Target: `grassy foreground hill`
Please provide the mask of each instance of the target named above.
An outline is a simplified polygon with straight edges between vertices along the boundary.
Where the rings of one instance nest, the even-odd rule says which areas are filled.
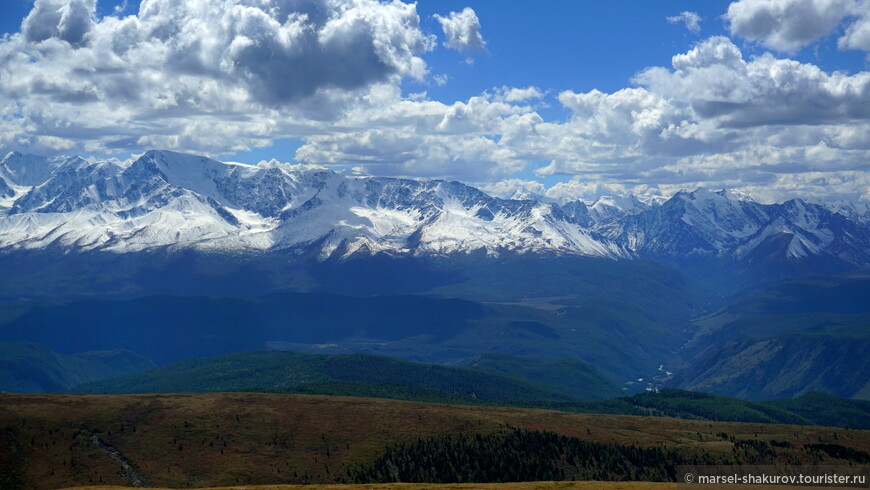
[[[550,490],[554,489],[565,490],[645,490],[649,489],[660,490],[676,490],[683,487],[679,484],[670,482],[644,482],[630,481],[624,482],[579,481],[559,482],[528,482],[457,484],[426,484],[404,483],[342,485],[341,489],[352,490],[484,490],[488,489],[525,490]],[[308,485],[289,485],[245,486],[245,490],[332,490],[336,488],[335,484],[328,484],[322,485],[310,484]],[[731,485],[735,489],[768,490],[824,490],[831,487],[773,485]],[[82,486],[73,490],[119,490],[129,487],[107,486]],[[697,484],[691,488],[698,490],[716,490],[721,487],[716,485]],[[213,487],[208,490],[238,490],[238,487]],[[170,490],[161,488],[155,488],[152,490]]]
[[[578,414],[533,409],[429,404],[379,399],[238,393],[156,395],[0,395],[0,445],[10,449],[0,453],[0,488],[50,488],[94,484],[139,484],[174,487],[346,481],[354,469],[370,467],[392,448],[408,448],[422,441],[437,441],[449,436],[491,436],[517,428],[545,432],[611,447],[647,448],[681,457],[749,463],[799,463],[850,464],[870,457],[870,432],[824,427],[697,421],[654,417]]]

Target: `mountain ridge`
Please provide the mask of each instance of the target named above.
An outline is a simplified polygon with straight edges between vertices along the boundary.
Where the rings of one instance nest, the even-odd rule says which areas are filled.
[[[820,262],[848,269],[870,267],[870,208],[844,203],[825,205],[795,199],[779,204],[760,204],[736,191],[682,190],[664,202],[628,196],[604,197],[589,205],[581,201],[560,202],[526,193],[514,194],[518,199],[499,199],[464,183],[436,180],[417,180],[364,176],[312,166],[270,163],[255,165],[227,163],[199,156],[152,149],[131,162],[104,161],[90,162],[78,157],[46,158],[10,153],[0,161],[0,172],[6,184],[0,192],[0,250],[38,249],[53,246],[75,251],[104,250],[118,253],[167,246],[223,251],[244,250],[285,250],[296,254],[313,253],[321,259],[359,254],[436,255],[483,252],[492,257],[506,252],[572,254],[621,260],[643,258],[667,262],[727,258],[749,263],[777,261],[791,265]]]

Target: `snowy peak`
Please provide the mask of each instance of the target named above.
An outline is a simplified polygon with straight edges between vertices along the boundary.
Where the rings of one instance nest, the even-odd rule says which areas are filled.
[[[723,189],[714,193],[730,201],[740,202],[755,203],[754,199],[747,194],[741,191],[733,189]]]
[[[15,196],[15,191],[13,187],[9,183],[4,176],[0,173],[0,198],[7,198]]]
[[[464,183],[361,176],[312,166],[283,164],[245,165],[167,151],[148,151],[132,163],[90,162],[77,157],[44,158],[12,153],[0,160],[0,249],[38,248],[50,245],[79,250],[133,251],[167,246],[217,250],[291,250],[322,257],[385,252],[394,254],[435,255],[483,251],[491,256],[503,253],[568,254],[627,259],[639,257],[675,262],[694,257],[732,258],[748,260],[776,255],[793,261],[821,257],[855,266],[870,266],[868,208],[845,203],[825,206],[798,200],[765,206],[736,191],[683,190],[663,203],[645,202],[633,195],[602,197],[589,206],[580,201],[562,203],[530,194],[515,194],[512,199],[498,199]]]
[[[319,255],[382,252],[417,254],[466,253],[480,249],[494,255],[503,251],[568,253],[610,257],[629,256],[625,250],[561,218],[559,207],[534,201],[500,200],[459,182],[392,179],[346,175],[320,168],[286,165],[254,166],[219,162],[208,158],[165,151],[148,151],[127,167],[110,162],[88,162],[80,159],[52,160],[13,155],[19,175],[33,174],[27,164],[48,170],[45,180],[26,188],[0,221],[0,246],[12,248],[36,248],[51,244],[83,250],[102,249],[123,252],[170,245],[222,250],[319,248]]]
[[[713,192],[700,188],[692,192],[679,192],[663,206],[682,210],[681,219],[692,227],[716,248],[746,237],[758,231],[759,227],[770,218],[751,200],[741,199],[726,191]]]
[[[822,206],[810,204],[798,199],[781,204],[763,205],[757,203],[747,196],[731,191],[710,191],[704,188],[693,191],[680,191],[662,205],[652,206],[639,213],[600,223],[596,229],[608,238],[646,257],[658,260],[679,261],[694,257],[749,259],[758,255],[757,250],[765,250],[763,256],[769,259],[773,255],[786,259],[802,260],[811,257],[824,257],[861,267],[870,265],[870,231],[866,225],[839,214],[832,213]]]
[[[609,219],[642,212],[651,206],[642,201],[632,194],[621,195],[603,196],[599,198],[588,208],[590,217],[597,221],[603,221]]]
[[[548,204],[558,204],[559,200],[552,198],[536,193],[523,189],[518,189],[511,195],[510,200],[524,200],[535,201]]]
[[[817,203],[830,211],[841,215],[853,221],[860,222],[866,224],[870,224],[870,205],[862,203],[858,204],[844,201],[836,201],[838,202],[826,203]]]
[[[44,183],[60,168],[71,165],[77,165],[86,164],[86,161],[76,156],[46,157],[21,154],[17,152],[9,152],[0,162],[0,173],[13,184],[24,186],[35,186]]]

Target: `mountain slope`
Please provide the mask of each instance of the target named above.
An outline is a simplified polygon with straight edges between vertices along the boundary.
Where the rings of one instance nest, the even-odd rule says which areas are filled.
[[[380,356],[362,355],[325,355],[280,351],[258,351],[189,360],[125,376],[83,384],[70,391],[89,393],[146,393],[240,391],[291,393],[383,398],[456,404],[514,406],[551,409],[576,413],[621,414],[717,421],[833,426],[864,429],[870,428],[866,401],[845,399],[815,392],[795,399],[754,402],[733,398],[683,390],[669,389],[598,401],[569,400],[572,391],[588,395],[595,386],[601,384],[600,376],[589,381],[548,376],[559,366],[569,366],[572,372],[577,370],[577,363],[563,361],[544,361],[493,354],[484,355],[462,368],[414,363]],[[508,375],[480,365],[516,370],[522,360],[532,365],[524,371],[532,376]]]
[[[645,203],[633,196],[602,198],[588,207],[580,201],[562,203],[535,195],[516,194],[517,199],[498,199],[462,183],[368,177],[309,166],[281,164],[244,165],[166,151],[148,151],[133,162],[91,162],[75,157],[43,158],[12,153],[0,161],[0,175],[18,190],[6,185],[0,205],[0,250],[41,249],[52,246],[75,251],[98,250],[129,252],[172,246],[221,251],[294,250],[322,258],[386,252],[402,255],[441,255],[481,251],[493,257],[505,252],[569,254],[617,259],[645,258],[673,263],[697,260],[726,260],[783,274],[870,266],[870,222],[859,208],[851,205],[823,206],[796,199],[782,204],[759,204],[733,191],[681,191],[666,201]]]
[[[661,377],[656,367],[666,365],[684,385],[755,397],[785,396],[819,389],[854,397],[870,388],[835,379],[838,372],[865,369],[862,331],[870,312],[856,310],[868,300],[855,283],[809,288],[796,302],[805,308],[763,311],[739,302],[691,324],[690,317],[709,314],[729,299],[787,278],[805,279],[816,273],[862,276],[870,265],[870,215],[867,207],[846,203],[820,205],[799,199],[764,205],[734,191],[684,190],[665,200],[645,200],[632,196],[607,197],[590,204],[519,193],[501,200],[463,183],[371,177],[312,166],[269,163],[246,165],[165,151],[150,151],[127,162],[8,154],[0,162],[0,339],[42,342],[61,352],[132,347],[161,363],[246,349],[277,348],[336,354],[362,351],[428,362],[458,362],[490,351],[548,359],[568,357],[590,363],[613,380]],[[750,394],[737,360],[777,377],[777,383]],[[807,359],[781,358],[789,349],[806,349]],[[842,303],[839,309],[809,308],[823,299]]]
[[[798,396],[814,391],[821,391],[848,398],[867,392],[870,378],[870,364],[866,361],[870,355],[870,339],[867,334],[870,324],[861,326],[860,336],[844,334],[840,331],[830,335],[824,332],[794,333],[761,340],[741,339],[726,342],[716,351],[700,359],[690,367],[676,376],[674,383],[685,389],[711,392],[724,395],[755,400]]]
[[[826,426],[836,426],[863,429],[870,429],[870,400],[847,400],[823,393],[811,392],[796,398],[788,399],[771,400],[764,402],[764,404],[776,407],[810,419],[815,425]]]
[[[103,379],[117,377],[153,368],[154,364],[145,358],[129,351],[120,350],[87,352],[69,356],[57,354],[44,345],[22,342],[0,342],[0,392],[52,392],[65,391],[80,384]]]
[[[480,250],[495,253],[501,250],[545,250],[606,257],[628,257],[626,251],[563,219],[558,208],[533,201],[512,201],[493,198],[474,188],[456,182],[404,180],[355,176],[307,166],[226,164],[206,158],[163,151],[150,151],[126,166],[110,162],[91,163],[73,158],[54,168],[31,157],[11,153],[0,164],[7,167],[23,167],[22,159],[43,170],[38,174],[46,180],[21,180],[33,188],[13,203],[0,223],[0,248],[39,248],[54,243],[76,250],[134,251],[174,244],[221,250],[263,250],[314,246],[322,257],[388,250],[403,253],[436,254]]]
[[[267,388],[296,388],[306,384],[328,381],[341,381],[381,385],[390,384],[415,387],[491,401],[550,401],[571,399],[568,395],[553,387],[513,377],[470,369],[414,363],[380,356],[362,355],[320,355],[281,351],[262,351],[239,353],[203,359],[193,359],[116,379],[91,383],[77,387],[76,391],[91,393],[146,393],[248,391]]]
[[[842,277],[826,276],[787,281],[742,297],[711,315],[695,320],[696,333],[682,353],[686,367],[678,371],[671,384],[683,388],[754,399],[762,399],[797,396],[814,391],[820,391],[844,397],[868,397],[870,372],[870,280],[860,275]]]
[[[681,191],[660,205],[655,205],[642,212],[604,221],[594,228],[602,235],[645,258],[677,266],[722,289],[733,290],[767,284],[784,277],[796,277],[822,273],[834,273],[868,266],[870,262],[870,228],[856,213],[835,212],[822,205],[796,199],[780,204],[758,204],[747,196],[726,190],[714,192],[699,188],[692,192]]]
[[[615,397],[621,394],[619,387],[604,376],[591,365],[572,359],[547,360],[526,358],[493,353],[489,353],[478,356],[468,362],[463,366],[479,370],[513,376],[538,382],[560,388],[576,399],[595,400]]]
[[[92,300],[72,302],[22,301],[0,306],[0,338],[44,343],[59,351],[72,352],[87,350],[135,349],[160,364],[239,351],[273,348],[337,354],[355,352],[374,353],[427,362],[457,362],[489,351],[544,358],[572,357],[590,363],[613,379],[632,379],[658,365],[669,352],[685,341],[666,316],[652,319],[642,308],[622,302],[610,302],[598,297],[581,301],[578,305],[489,303],[406,295],[391,296],[355,297],[323,293],[292,293],[286,292],[248,298],[189,296],[151,296],[122,301]]]

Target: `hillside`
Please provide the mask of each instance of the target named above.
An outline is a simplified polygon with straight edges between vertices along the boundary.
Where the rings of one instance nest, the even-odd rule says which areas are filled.
[[[764,403],[813,420],[816,425],[833,425],[857,428],[870,429],[870,401],[864,400],[847,400],[823,393],[813,392],[797,398],[775,400],[771,400]]]
[[[600,294],[565,304],[543,302],[533,305],[515,302],[490,303],[413,295],[350,296],[327,293],[282,292],[249,298],[202,296],[153,296],[124,300],[53,301],[33,300],[0,305],[0,339],[43,343],[60,352],[119,349],[133,350],[159,364],[246,350],[279,349],[338,354],[362,352],[435,363],[453,363],[488,352],[545,358],[571,357],[583,359],[614,380],[632,379],[653,368],[685,339],[672,320],[685,313],[652,314],[628,300],[609,300]],[[686,284],[676,284],[670,291],[685,290]],[[639,298],[651,299],[648,293]]]
[[[622,394],[618,386],[605,377],[592,366],[587,363],[572,359],[564,359],[550,360],[526,358],[493,353],[487,353],[476,357],[465,364],[466,367],[531,380],[560,388],[576,399],[587,400],[592,400],[616,397]]]
[[[282,351],[262,351],[231,354],[209,358],[188,360],[120,378],[82,385],[75,390],[88,393],[160,393],[185,392],[254,391],[261,389],[293,389],[306,384],[339,381],[387,387],[391,385],[419,388],[480,400],[523,402],[569,400],[570,396],[557,388],[514,377],[472,369],[415,363],[386,357],[359,354],[347,355],[320,355]]]
[[[105,394],[240,391],[386,398],[422,402],[545,408],[569,412],[673,417],[699,420],[835,426],[850,428],[870,429],[870,419],[860,416],[866,402],[827,396],[827,403],[820,403],[818,395],[794,399],[786,407],[784,399],[771,404],[674,389],[640,393],[632,396],[584,401],[577,399],[577,394],[620,392],[614,385],[583,363],[570,360],[541,360],[493,354],[487,354],[474,359],[464,368],[422,364],[373,355],[321,355],[280,351],[242,353],[185,361],[122,377],[85,384],[74,388],[76,392]]]
[[[105,448],[114,448],[138,476],[157,486],[203,486],[320,482],[324,483],[348,476],[347,470],[374,463],[388,447],[409,445],[450,434],[484,435],[515,428],[548,432],[589,442],[644,448],[666,448],[687,457],[738,458],[742,461],[843,464],[848,462],[812,446],[849,448],[840,451],[860,457],[870,450],[870,432],[824,427],[697,421],[666,418],[578,414],[542,410],[496,407],[437,405],[388,400],[314,396],[227,393],[221,394],[151,395],[0,395],[0,436],[11,451],[0,453],[0,473],[6,479],[2,488],[14,488],[11,483],[42,488],[94,484],[130,484],[119,472],[120,465],[107,456]]]
[[[712,335],[713,339],[722,340],[745,337],[765,338],[789,332],[807,330],[827,326],[846,326],[870,322],[870,278],[861,274],[832,276],[817,276],[805,279],[784,281],[767,288],[749,292],[737,297],[727,305],[710,315],[697,319],[694,323],[698,326],[697,339]]]
[[[474,489],[540,490],[563,489],[590,490],[643,490],[650,489],[673,490],[677,488],[676,483],[642,482],[631,482],[561,481],[559,482],[527,482],[477,483],[473,485]],[[350,490],[390,490],[394,489],[411,490],[440,490],[444,489],[461,490],[469,490],[469,484],[425,484],[389,483],[387,484],[348,484],[341,487]],[[285,485],[245,485],[247,490],[335,490],[335,484],[312,484],[298,485],[289,484]],[[97,485],[76,486],[74,490],[118,490],[125,487]],[[789,487],[779,486],[775,488],[766,486],[757,486],[757,490],[785,490]],[[237,486],[230,487],[210,487],[209,490],[237,490]],[[171,490],[169,489],[151,487],[155,490]],[[699,490],[707,490],[707,487],[700,486]],[[805,489],[816,490],[812,487],[802,487]]]
[[[822,391],[846,398],[867,396],[870,367],[867,361],[870,350],[870,337],[867,332],[868,326],[858,327],[862,330],[856,336],[818,332],[800,332],[761,340],[739,339],[723,343],[720,350],[703,357],[690,368],[680,373],[674,382],[685,389],[712,392],[729,396],[757,400],[798,396],[815,391]]]
[[[153,368],[154,364],[149,360],[130,351],[120,350],[87,352],[71,355],[59,355],[43,345],[23,342],[0,342],[0,392],[49,392],[66,391],[80,384],[103,379],[117,377]]]
[[[783,282],[769,288],[744,295],[712,314],[695,320],[695,336],[680,355],[684,365],[667,385],[756,400],[799,396],[816,390],[848,398],[868,398],[870,391],[870,363],[870,279],[861,275],[841,276],[824,276]]]
[[[815,393],[792,399],[755,402],[705,393],[674,389],[662,389],[657,392],[645,392],[630,396],[599,401],[538,403],[536,407],[579,413],[621,414],[660,417],[669,417],[726,422],[731,421],[782,424],[819,425],[870,430],[870,417],[866,401],[847,399],[819,393]]]

